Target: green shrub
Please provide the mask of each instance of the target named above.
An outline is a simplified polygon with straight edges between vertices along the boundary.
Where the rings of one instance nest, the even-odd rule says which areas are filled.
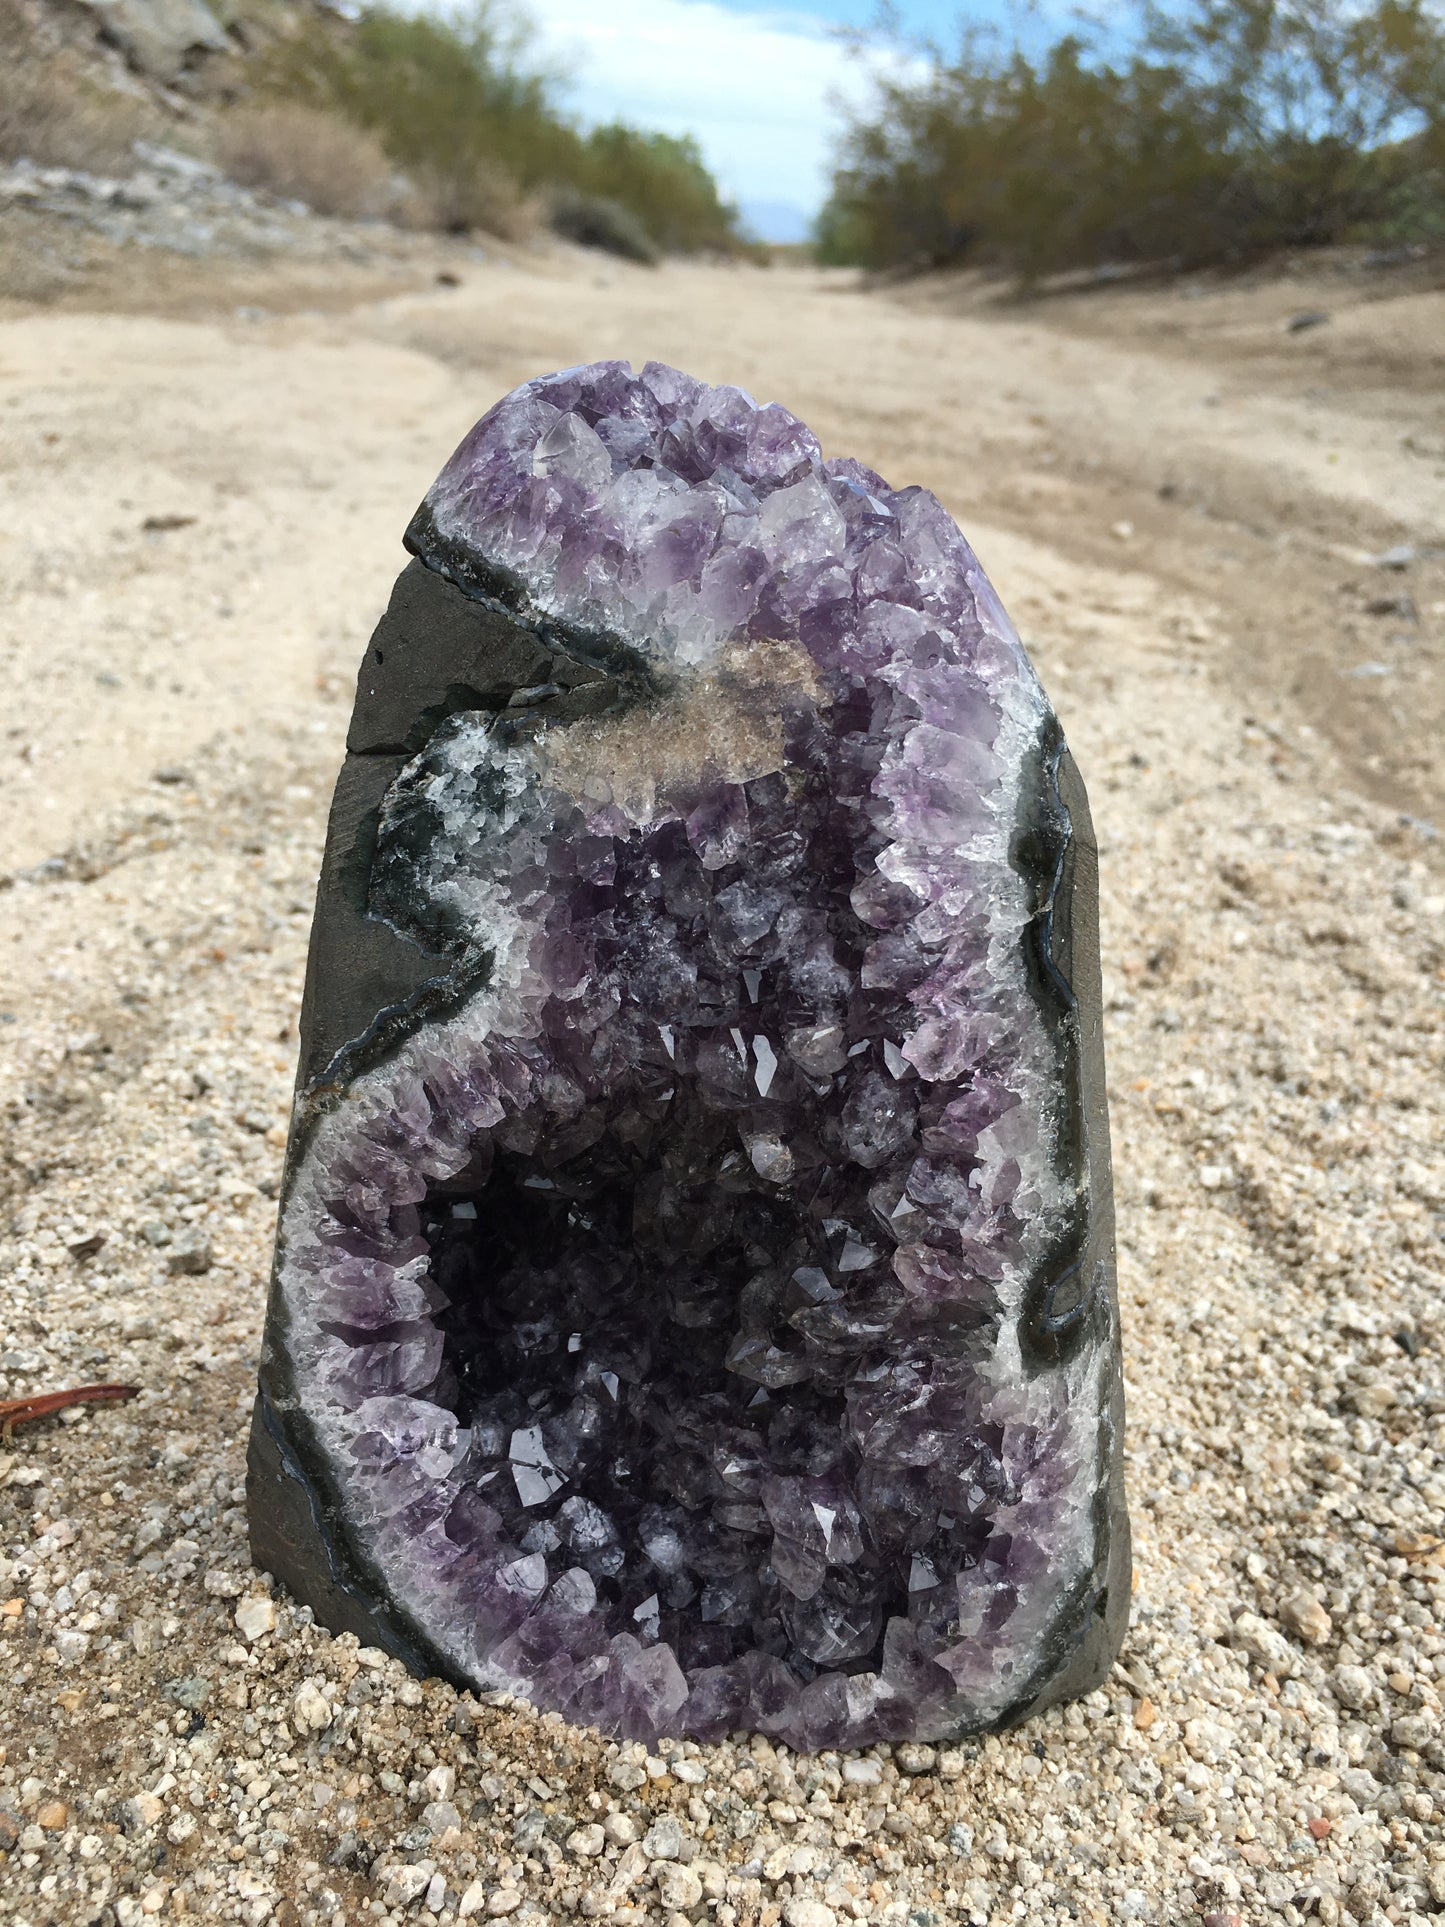
[[[1016,49],[997,55],[974,36],[921,77],[889,81],[849,130],[817,239],[822,258],[890,268],[973,262],[1005,268],[1027,282],[1049,272],[1111,263],[1164,262],[1193,265],[1240,259],[1268,249],[1427,231],[1438,225],[1445,174],[1445,32],[1423,0],[1381,0],[1359,9],[1347,0],[1186,0],[1172,12],[1146,6],[1125,55],[1107,59],[1078,36],[1067,36],[1037,58]]]
[[[520,210],[547,200],[563,212],[593,201],[610,201],[631,216],[647,252],[736,246],[735,217],[723,204],[694,144],[617,125],[583,134],[557,110],[549,77],[529,61],[527,42],[502,0],[478,0],[471,13],[451,20],[399,14],[382,5],[365,10],[354,24],[313,15],[269,57],[264,82],[280,94],[345,116],[375,135],[395,163],[422,188],[444,226],[514,230]]]
[[[650,266],[658,263],[659,251],[631,210],[614,200],[582,194],[573,189],[563,189],[556,194],[551,211],[550,224],[555,233],[580,246],[597,249]]]
[[[705,249],[732,251],[737,247],[736,212],[721,200],[718,189],[693,138],[641,132],[620,122],[597,128],[587,135],[575,184],[586,193],[607,199],[627,209],[641,224],[654,247],[664,252],[693,252]]]

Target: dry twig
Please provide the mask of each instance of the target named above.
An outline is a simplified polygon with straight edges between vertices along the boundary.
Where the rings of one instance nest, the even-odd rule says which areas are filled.
[[[74,1406],[89,1403],[112,1403],[123,1402],[137,1395],[141,1388],[131,1385],[110,1383],[88,1385],[63,1391],[35,1394],[30,1396],[0,1401],[0,1434],[7,1444],[10,1440],[14,1426],[52,1415]]]

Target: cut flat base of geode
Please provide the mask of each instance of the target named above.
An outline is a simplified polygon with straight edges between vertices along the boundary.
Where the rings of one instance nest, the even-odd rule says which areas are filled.
[[[822,453],[795,417],[664,368],[606,363],[527,384],[495,407],[453,456],[407,533],[413,553],[364,661],[321,877],[251,1463],[252,1552],[325,1622],[452,1678],[636,1738],[761,1730],[801,1750],[944,1738],[1007,1724],[1104,1678],[1125,1628],[1130,1566],[1120,1475],[1122,1417],[1097,955],[1095,854],[1083,790],[1034,673],[968,545],[934,498]]]

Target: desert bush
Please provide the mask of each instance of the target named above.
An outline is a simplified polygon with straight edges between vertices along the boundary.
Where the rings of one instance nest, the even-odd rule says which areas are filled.
[[[555,195],[550,212],[550,225],[558,235],[581,246],[600,250],[647,265],[656,265],[660,257],[658,249],[631,210],[618,202],[603,197],[582,194],[573,189],[561,189]]]
[[[510,224],[516,205],[528,189],[558,176],[557,158],[577,137],[549,112],[544,79],[519,65],[516,46],[498,9],[483,4],[462,24],[377,10],[365,12],[349,30],[315,15],[269,61],[271,82],[282,92],[343,116],[374,134],[393,161],[423,186],[443,225],[458,228]]]
[[[586,138],[574,181],[579,190],[625,208],[643,228],[655,251],[678,253],[705,250],[733,251],[738,244],[736,211],[724,202],[693,138],[641,132],[620,122],[593,129]]]
[[[1005,267],[1026,281],[1063,269],[1131,262],[1217,263],[1276,249],[1423,231],[1437,222],[1445,170],[1445,30],[1422,0],[1187,0],[1169,12],[1146,4],[1124,54],[1109,57],[1075,34],[1036,56],[966,37],[955,56],[883,82],[874,104],[850,126],[818,236],[824,258],[887,267],[973,262]]]
[[[407,176],[414,185],[414,194],[405,217],[407,224],[437,228],[453,235],[478,230],[517,243],[533,238],[546,219],[545,197],[525,191],[502,164],[479,159],[466,166],[417,162]]]
[[[475,0],[471,13],[451,19],[405,15],[375,6],[347,25],[312,15],[265,62],[264,81],[276,94],[344,116],[375,135],[393,162],[422,187],[442,226],[515,234],[541,202],[574,209],[581,200],[608,200],[626,210],[652,250],[724,247],[734,243],[734,222],[693,144],[618,126],[583,134],[556,109],[552,78],[532,60],[525,34],[503,0]]]
[[[330,112],[291,100],[247,104],[231,110],[221,121],[215,137],[215,157],[231,178],[246,186],[305,203],[317,213],[346,218],[369,218],[389,213],[399,204],[401,191],[386,151],[373,133]]]
[[[130,166],[132,141],[145,130],[141,106],[126,97],[94,85],[62,51],[41,43],[30,16],[18,0],[0,0],[0,47],[5,51],[0,66],[0,163],[27,158],[41,165],[66,166],[98,172],[113,172]]]

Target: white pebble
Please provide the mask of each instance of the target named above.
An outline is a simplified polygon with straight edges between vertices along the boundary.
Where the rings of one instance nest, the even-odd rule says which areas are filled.
[[[274,1630],[276,1625],[276,1608],[273,1600],[264,1594],[242,1598],[235,1611],[235,1623],[245,1639],[252,1643]]]
[[[786,1927],[836,1927],[836,1916],[832,1908],[819,1901],[806,1898],[795,1898],[785,1902],[783,1909],[783,1917]]]
[[[434,1864],[428,1860],[412,1865],[403,1865],[389,1869],[383,1894],[384,1903],[389,1907],[408,1906],[418,1899],[428,1886],[434,1870]]]
[[[703,1897],[702,1881],[690,1867],[665,1862],[655,1876],[661,1905],[670,1911],[684,1912],[698,1905]]]
[[[334,1711],[314,1681],[306,1681],[297,1689],[292,1702],[293,1722],[302,1733],[323,1731],[331,1722]]]

